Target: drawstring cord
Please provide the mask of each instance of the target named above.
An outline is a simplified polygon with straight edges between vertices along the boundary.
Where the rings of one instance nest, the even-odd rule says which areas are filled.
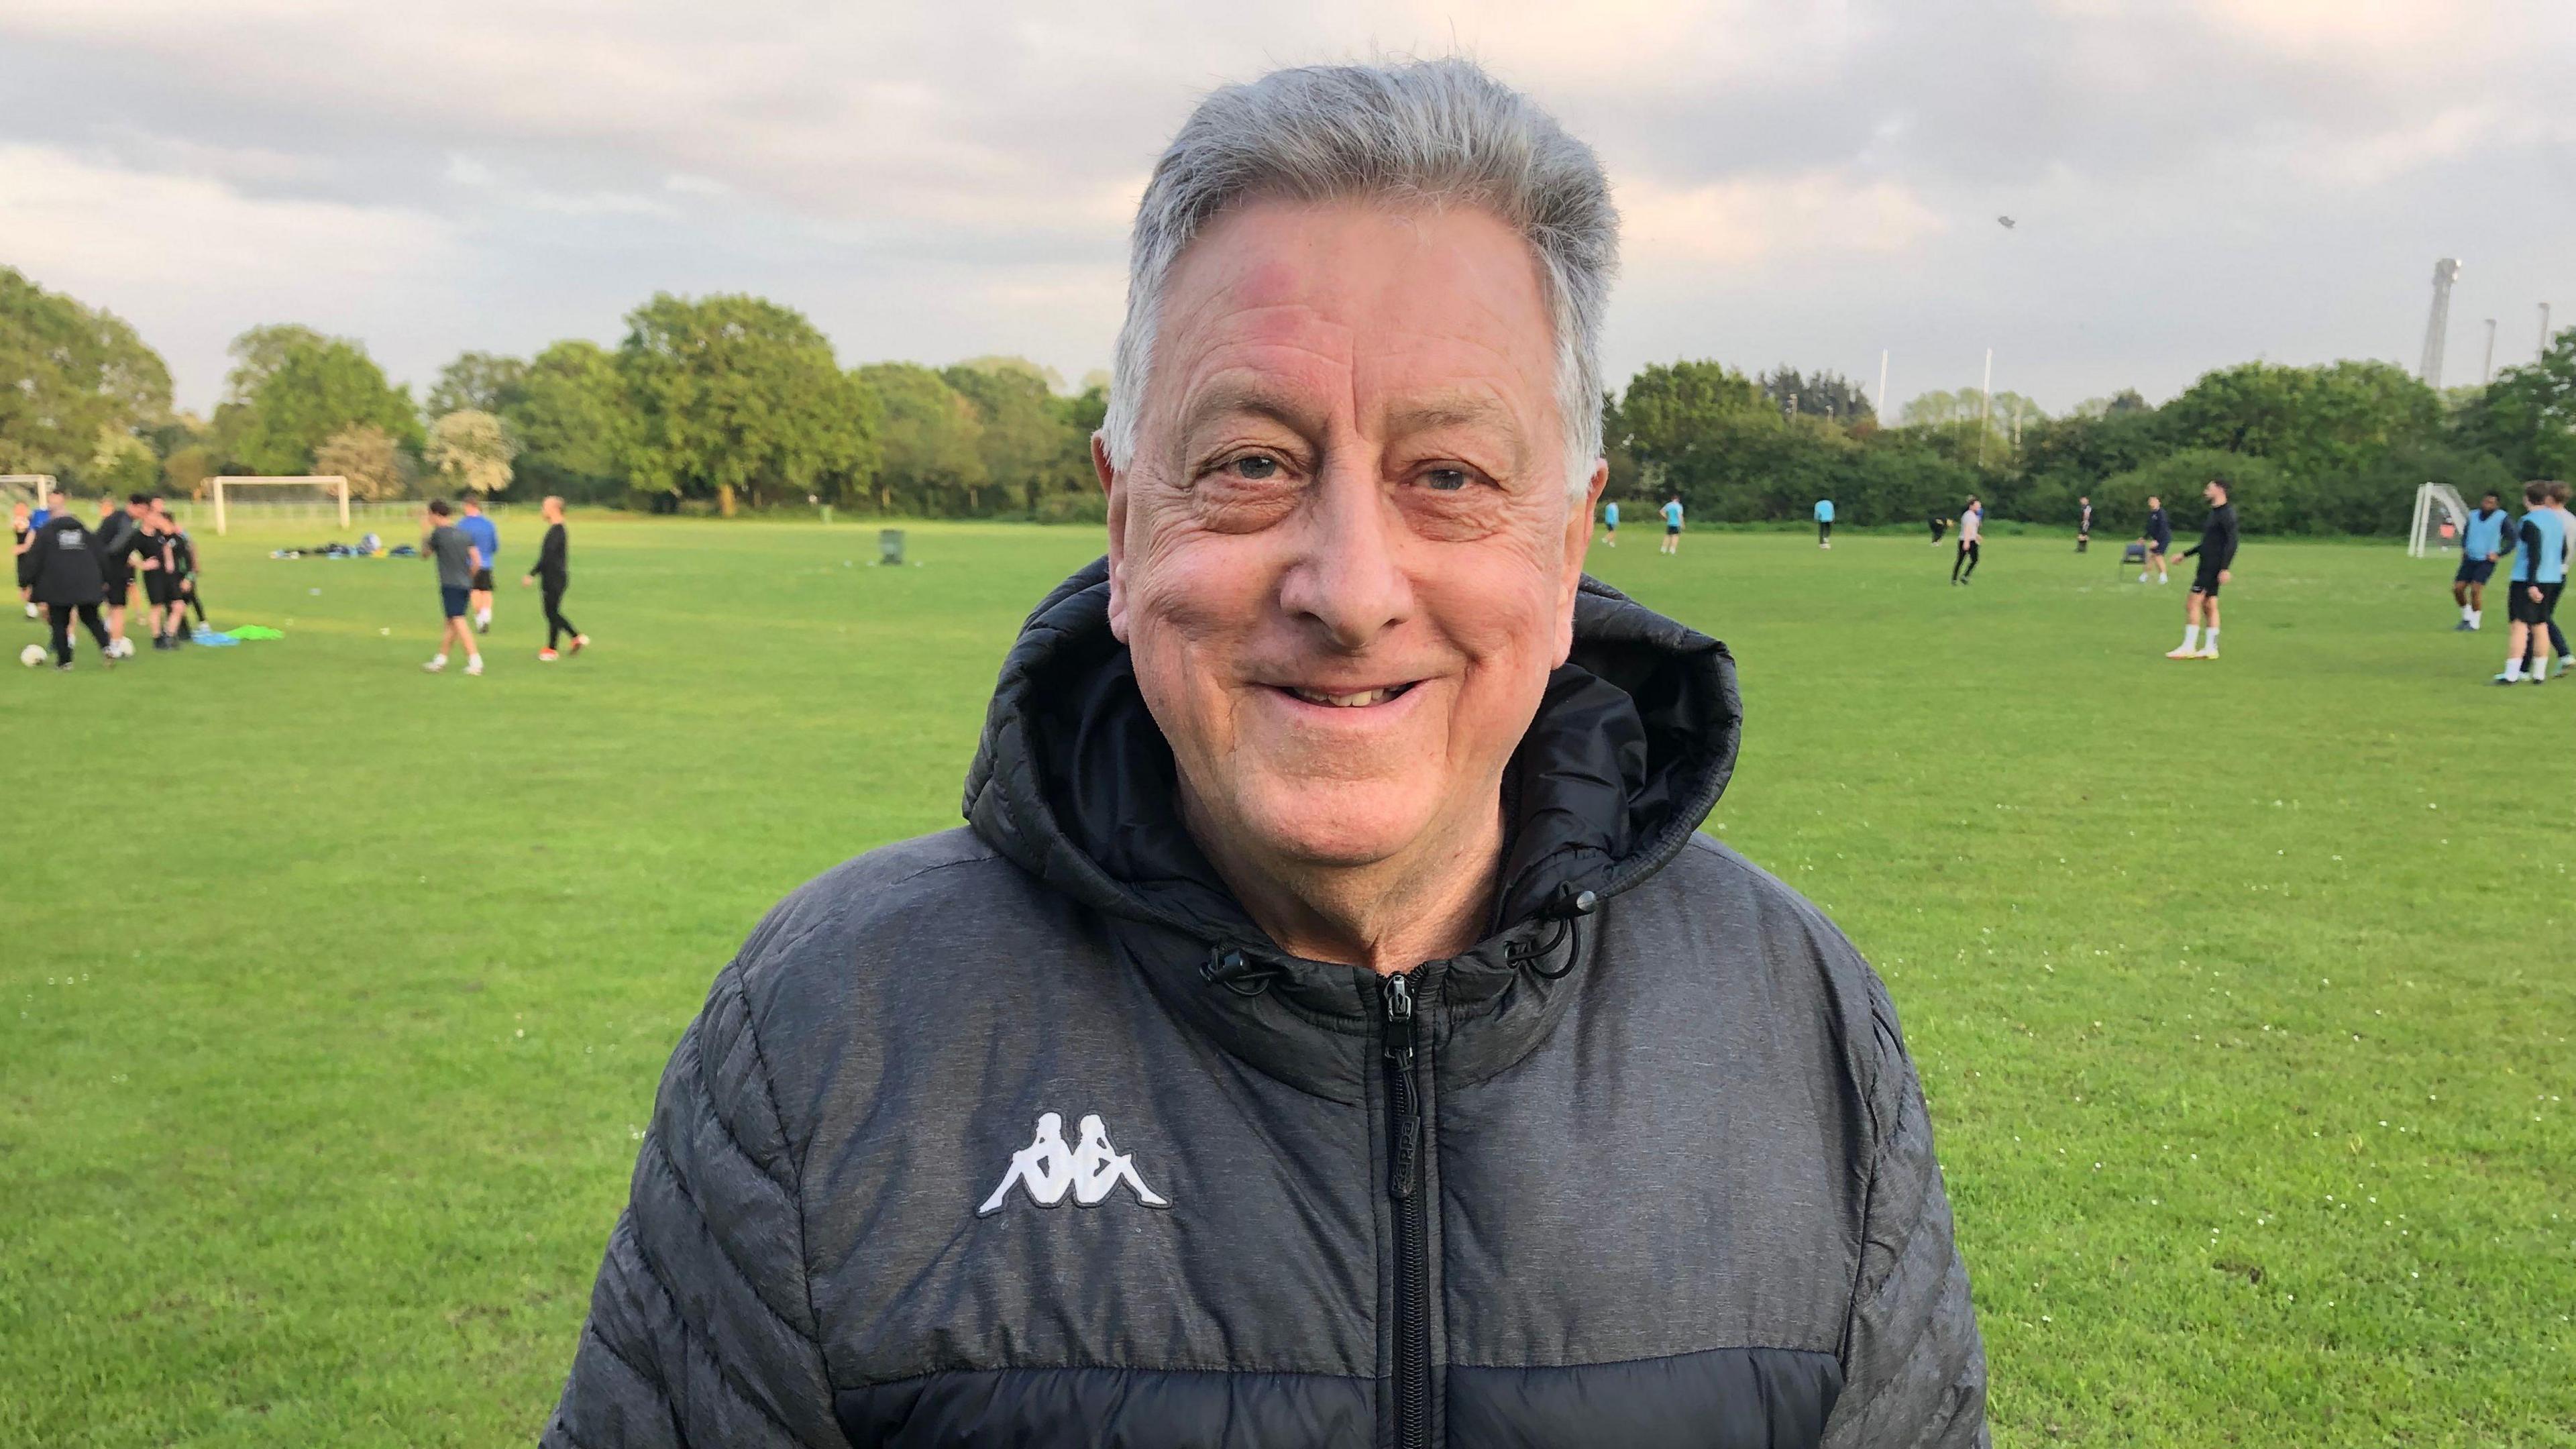
[[[1506,945],[1506,962],[1544,980],[1558,980],[1570,973],[1580,957],[1579,924],[1598,909],[1599,901],[1595,892],[1584,890],[1561,895],[1545,912],[1553,928],[1543,944],[1522,939]],[[1250,999],[1265,994],[1285,973],[1285,968],[1277,963],[1255,959],[1238,947],[1212,946],[1198,970],[1202,980]],[[1563,964],[1552,969],[1547,964],[1562,947],[1566,948]]]
[[[1239,948],[1211,947],[1199,973],[1205,982],[1223,986],[1241,996],[1249,998],[1263,995],[1284,973],[1281,967],[1252,960]]]
[[[1597,911],[1599,901],[1595,892],[1585,890],[1561,895],[1546,913],[1555,927],[1544,943],[1534,944],[1526,940],[1513,942],[1506,949],[1507,959],[1514,965],[1544,980],[1558,980],[1570,973],[1581,956],[1577,934],[1579,920]],[[1563,965],[1552,969],[1543,964],[1554,956],[1560,946],[1567,946]]]

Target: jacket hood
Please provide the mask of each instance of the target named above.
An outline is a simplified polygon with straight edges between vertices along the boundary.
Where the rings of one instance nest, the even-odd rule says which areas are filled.
[[[1388,986],[1372,972],[1290,956],[1250,920],[1180,824],[1175,760],[1137,688],[1128,652],[1110,633],[1105,559],[1067,579],[1030,616],[1003,667],[965,794],[965,813],[976,833],[1042,884],[1099,913],[1107,937],[1168,1009],[1262,1072],[1333,1101],[1364,1102],[1378,1073],[1372,1025],[1388,1010]],[[1722,646],[1585,579],[1577,600],[1573,657],[1553,675],[1506,776],[1508,845],[1490,934],[1467,952],[1411,970],[1426,1052],[1461,1080],[1478,1080],[1512,1066],[1552,1032],[1590,977],[1583,919],[1672,860],[1720,795],[1736,755],[1739,709],[1731,661]]]
[[[1004,663],[965,791],[964,814],[981,838],[1053,889],[1112,917],[1161,928],[1207,944],[1283,956],[1233,899],[1180,824],[1174,757],[1139,693],[1127,649],[1110,633],[1106,558],[1064,580],[1030,615]],[[1545,915],[1591,909],[1654,874],[1680,850],[1722,793],[1737,755],[1740,709],[1732,662],[1725,647],[1586,576],[1576,600],[1572,657],[1555,672],[1506,776],[1509,840],[1492,926],[1498,937]]]

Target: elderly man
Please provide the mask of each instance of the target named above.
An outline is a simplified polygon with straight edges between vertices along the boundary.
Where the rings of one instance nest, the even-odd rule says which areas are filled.
[[[1616,222],[1594,157],[1521,96],[1454,62],[1287,71],[1209,97],[1160,160],[1141,205],[1111,410],[1094,452],[1109,500],[1109,554],[1042,601],[1004,664],[958,830],[874,851],[802,888],[756,929],[675,1051],[547,1444],[560,1445],[1474,1446],[1967,1445],[1983,1441],[1983,1362],[1920,1091],[1881,983],[1814,907],[1696,830],[1732,770],[1739,706],[1724,647],[1582,577],[1591,506],[1600,489],[1597,345]]]

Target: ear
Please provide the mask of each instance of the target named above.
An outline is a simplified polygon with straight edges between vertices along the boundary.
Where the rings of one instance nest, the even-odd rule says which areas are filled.
[[[1104,435],[1096,431],[1091,440],[1091,460],[1106,499],[1107,556],[1110,593],[1108,617],[1113,636],[1122,644],[1127,643],[1126,592],[1123,580],[1123,567],[1126,555],[1125,534],[1127,490],[1120,486],[1117,471],[1110,460]]]
[[[1607,459],[1597,459],[1577,505],[1568,509],[1564,538],[1564,563],[1560,579],[1561,595],[1554,666],[1562,666],[1570,656],[1573,639],[1573,611],[1592,534],[1592,521],[1607,480]]]

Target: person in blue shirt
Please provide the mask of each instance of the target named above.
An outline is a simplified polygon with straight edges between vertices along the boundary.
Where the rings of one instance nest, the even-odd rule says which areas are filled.
[[[456,527],[480,553],[480,566],[473,575],[470,600],[477,633],[488,634],[493,613],[494,595],[493,566],[499,543],[496,525],[485,515],[480,499],[470,496],[463,501],[463,515]]]
[[[1609,501],[1603,505],[1603,518],[1605,529],[1605,542],[1608,547],[1616,548],[1616,532],[1619,520],[1619,507],[1616,501]]]
[[[1830,534],[1835,514],[1834,503],[1828,498],[1819,500],[1814,506],[1814,515],[1818,528],[1820,548],[1830,549]]]
[[[1665,523],[1665,533],[1661,549],[1664,554],[1677,555],[1684,511],[1679,496],[1675,493],[1659,511]]]
[[[2545,663],[2554,609],[2566,576],[2567,515],[2552,507],[2549,484],[2543,480],[2525,483],[2526,510],[2509,546],[2514,559],[2508,589],[2511,630],[2507,668],[2494,679],[2496,684],[2544,683],[2547,677]]]
[[[2479,508],[2469,516],[2461,531],[2462,557],[2453,581],[2453,594],[2462,616],[2454,632],[2477,632],[2482,622],[2484,588],[2490,580],[2498,557],[2510,549],[2505,537],[2507,517],[2500,505],[2499,495],[2491,491],[2483,495]]]

